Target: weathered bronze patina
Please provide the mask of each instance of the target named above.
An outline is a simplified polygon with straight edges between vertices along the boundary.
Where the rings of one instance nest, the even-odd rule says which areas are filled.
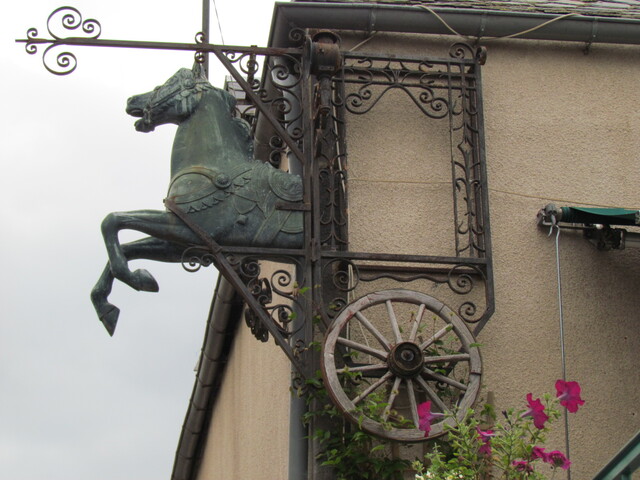
[[[196,64],[192,70],[181,69],[162,85],[150,92],[132,97],[127,102],[127,113],[140,119],[135,122],[136,131],[149,132],[159,125],[173,123],[178,125],[171,157],[171,178],[167,198],[188,215],[190,220],[220,245],[263,247],[296,248],[302,246],[303,234],[302,211],[278,209],[277,203],[297,204],[302,202],[302,181],[299,177],[277,169],[254,158],[249,126],[242,120],[232,116],[236,100],[226,91],[213,87],[202,74],[200,65]],[[171,211],[140,210],[110,213],[101,224],[109,259],[108,264],[92,292],[91,298],[99,317],[112,336],[120,310],[106,300],[115,277],[138,291],[158,291],[158,284],[149,272],[143,269],[132,272],[128,267],[127,260],[143,258],[167,262],[181,262],[185,249],[203,243],[200,237]],[[118,233],[122,228],[144,232],[149,238],[121,245],[118,240]]]

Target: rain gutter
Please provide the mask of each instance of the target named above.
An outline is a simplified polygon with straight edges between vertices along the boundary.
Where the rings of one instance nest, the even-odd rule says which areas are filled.
[[[171,480],[189,480],[196,477],[204,449],[211,417],[221,386],[229,356],[241,317],[244,304],[229,282],[219,275],[208,319],[202,348],[191,398],[182,429],[175,457]]]
[[[640,19],[609,17],[578,14],[567,16],[537,29],[541,24],[565,15],[541,13],[457,8],[440,8],[430,3],[428,9],[413,5],[364,3],[302,2],[276,3],[269,41],[269,46],[282,46],[289,43],[288,34],[293,27],[303,28],[360,31],[368,33],[379,32],[412,33],[443,35],[452,35],[452,29],[461,35],[474,38],[504,37],[520,32],[531,31],[521,34],[517,38],[591,43],[628,44],[640,45]],[[572,14],[571,8],[567,6],[567,14]]]

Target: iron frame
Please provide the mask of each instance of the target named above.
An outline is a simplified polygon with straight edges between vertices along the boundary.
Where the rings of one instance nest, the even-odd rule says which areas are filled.
[[[35,28],[28,28],[26,38],[18,40],[30,55],[46,44],[42,62],[47,70],[58,76],[73,72],[78,64],[75,55],[67,50],[56,54],[56,69],[48,64],[49,52],[63,46],[83,46],[193,51],[196,61],[204,63],[209,53],[214,54],[244,91],[251,106],[243,115],[254,118],[253,127],[267,124],[269,159],[275,165],[286,155],[291,165],[301,171],[304,187],[304,206],[281,205],[281,209],[301,208],[305,215],[305,241],[302,249],[243,248],[218,245],[201,232],[204,248],[190,251],[183,264],[188,271],[214,263],[251,309],[246,319],[259,340],[266,341],[271,335],[297,369],[300,389],[313,370],[307,355],[313,340],[315,322],[323,332],[347,303],[355,282],[389,278],[404,283],[419,279],[445,285],[464,298],[479,282],[484,290],[484,309],[469,301],[462,301],[457,311],[477,335],[494,312],[494,297],[480,65],[484,63],[485,51],[456,43],[446,58],[402,58],[340,51],[338,36],[324,31],[312,37],[309,31],[293,29],[289,36],[295,47],[273,48],[216,45],[205,42],[206,34],[199,31],[194,44],[100,39],[101,24],[93,19],[84,20],[78,9],[62,6],[47,17],[47,29],[52,38],[40,38]],[[365,115],[373,106],[359,110],[375,87],[385,92],[403,89],[429,119],[449,121],[455,242],[455,255],[449,256],[356,252],[349,250],[348,227],[348,159],[345,139],[349,115]],[[260,263],[264,259],[295,265],[295,273],[279,269],[267,279],[261,274]],[[59,17],[65,30],[82,32],[83,36],[55,36],[52,22]],[[259,58],[263,59],[262,79],[258,81]],[[346,91],[349,87],[358,89],[355,95]],[[175,206],[167,206],[180,216]]]

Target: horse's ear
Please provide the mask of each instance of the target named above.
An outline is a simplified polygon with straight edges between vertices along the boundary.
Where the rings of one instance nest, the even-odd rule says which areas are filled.
[[[202,64],[196,61],[193,65],[192,70],[194,77],[204,80],[208,80],[206,77],[203,66]]]

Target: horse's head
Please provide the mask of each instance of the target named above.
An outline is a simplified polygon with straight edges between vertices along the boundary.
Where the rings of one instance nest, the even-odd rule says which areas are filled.
[[[163,85],[156,87],[153,91],[131,97],[127,102],[126,112],[135,117],[141,117],[135,124],[136,131],[148,132],[153,131],[156,126],[169,123],[179,124],[193,113],[204,92],[214,88],[203,74],[201,65],[196,63],[192,70],[182,68],[166,81]]]

